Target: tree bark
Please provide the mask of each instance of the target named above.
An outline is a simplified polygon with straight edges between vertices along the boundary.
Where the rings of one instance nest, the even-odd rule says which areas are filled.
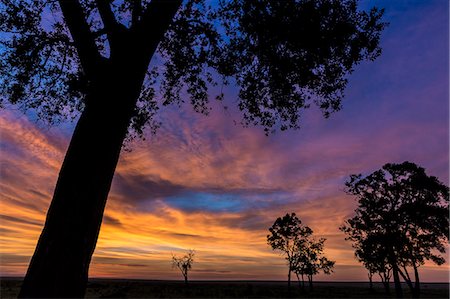
[[[106,76],[106,81],[95,84],[87,96],[87,105],[78,122],[61,168],[51,204],[47,214],[46,222],[33,256],[19,296],[21,298],[84,297],[90,261],[95,248],[102,220],[104,209],[119,156],[139,90],[133,90],[125,80],[117,80],[113,76]],[[124,75],[115,74],[121,79]]]

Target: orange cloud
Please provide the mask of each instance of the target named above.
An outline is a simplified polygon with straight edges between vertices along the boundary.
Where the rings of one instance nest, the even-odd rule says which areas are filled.
[[[123,153],[117,169],[98,242],[90,270],[91,277],[117,277],[163,279],[179,279],[179,273],[171,267],[171,254],[181,254],[188,249],[196,249],[196,259],[192,274],[192,279],[285,279],[286,273],[285,261],[266,244],[267,230],[278,216],[295,210],[306,225],[311,226],[318,237],[327,237],[326,254],[337,263],[335,274],[317,278],[336,280],[365,280],[365,270],[353,259],[353,251],[338,228],[351,213],[355,206],[354,201],[342,192],[342,184],[348,174],[368,167],[368,165],[348,165],[347,157],[359,148],[345,146],[327,148],[326,144],[347,138],[347,144],[355,141],[355,137],[342,137],[334,141],[335,137],[323,137],[305,144],[284,136],[265,137],[252,129],[247,130],[233,129],[222,133],[224,119],[217,115],[210,118],[194,117],[189,119],[175,118],[149,143],[132,143],[133,151]],[[62,130],[42,131],[25,118],[12,113],[2,113],[0,120],[2,135],[1,203],[2,213],[0,224],[1,275],[24,275],[41,230],[68,139]],[[444,280],[444,267],[424,266],[425,280]]]

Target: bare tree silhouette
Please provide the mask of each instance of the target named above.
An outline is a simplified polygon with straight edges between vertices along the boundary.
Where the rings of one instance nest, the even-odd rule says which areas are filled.
[[[187,286],[188,282],[188,273],[191,268],[194,261],[195,250],[189,250],[184,256],[180,257],[178,257],[174,255],[172,255],[172,267],[174,267],[178,268],[181,272],[184,278],[185,283]]]
[[[159,124],[155,116],[160,106],[188,101],[197,112],[207,114],[209,110],[209,87],[234,81],[239,89],[238,107],[243,113],[243,125],[260,125],[267,134],[277,129],[299,128],[301,112],[312,104],[319,106],[325,116],[340,109],[347,78],[357,64],[364,60],[373,60],[380,55],[379,39],[385,24],[381,20],[383,11],[376,8],[366,11],[358,10],[358,0],[304,0],[298,1],[242,0],[222,1],[213,6],[204,0],[129,0],[119,1],[97,0],[6,0],[0,2],[0,75],[0,107],[13,105],[25,110],[32,109],[40,118],[52,123],[80,115],[62,166],[44,227],[22,286],[20,297],[84,297],[90,261],[95,248],[106,202],[122,145],[126,137],[142,135],[146,126],[155,129]],[[188,94],[184,99],[180,95],[183,90]],[[222,99],[220,91],[215,98]]]

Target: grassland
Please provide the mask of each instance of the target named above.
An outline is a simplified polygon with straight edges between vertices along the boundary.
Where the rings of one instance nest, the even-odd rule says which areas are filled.
[[[312,291],[307,289],[302,290],[295,284],[288,290],[286,282],[272,281],[194,281],[185,286],[183,282],[173,281],[122,280],[114,279],[91,279],[87,291],[86,298],[390,298],[394,298],[394,294],[387,296],[381,284],[375,283],[374,288],[371,292],[367,283],[357,282],[316,282]],[[421,298],[449,298],[449,283],[423,283]],[[1,298],[16,298],[21,284],[21,279],[3,278],[1,282]],[[411,297],[405,285],[404,286],[405,298]]]

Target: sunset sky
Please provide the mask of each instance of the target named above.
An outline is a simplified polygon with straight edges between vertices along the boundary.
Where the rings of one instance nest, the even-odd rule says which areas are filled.
[[[344,193],[344,183],[351,173],[369,174],[389,162],[399,163],[407,160],[425,167],[428,174],[436,176],[447,185],[449,180],[449,74],[448,0],[394,1],[364,1],[363,6],[374,5],[386,8],[385,20],[391,23],[382,36],[383,55],[374,62],[361,64],[350,77],[342,110],[325,120],[316,107],[302,114],[302,129],[282,132],[266,137],[261,127],[243,128],[235,123],[242,119],[239,111],[214,104],[212,113],[207,117],[197,114],[188,106],[167,108],[161,111],[162,126],[155,136],[131,142],[127,146],[131,151],[122,151],[108,201],[99,238],[90,269],[90,277],[140,278],[145,279],[181,279],[181,274],[171,267],[171,253],[181,255],[188,249],[196,249],[196,258],[190,277],[194,279],[241,279],[284,280],[288,276],[285,260],[265,243],[268,230],[278,216],[293,212],[320,237],[326,238],[325,255],[336,262],[335,272],[331,276],[318,275],[317,280],[366,280],[366,270],[355,260],[352,247],[338,227],[353,214],[356,204],[354,198]],[[74,123],[66,123],[50,128],[34,120],[31,113],[25,115],[15,110],[0,110],[0,276],[24,276],[42,228],[61,164],[73,131]],[[423,281],[448,281],[449,262],[442,266],[427,264],[420,268]],[[225,91],[230,107],[235,103],[236,88],[232,86]]]

